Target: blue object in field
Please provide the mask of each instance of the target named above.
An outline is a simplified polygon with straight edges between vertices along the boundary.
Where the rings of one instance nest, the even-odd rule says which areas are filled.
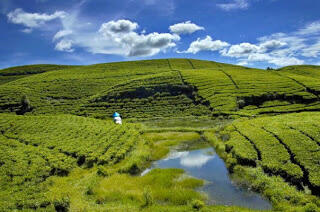
[[[114,119],[116,117],[120,117],[120,114],[116,112],[113,114]]]

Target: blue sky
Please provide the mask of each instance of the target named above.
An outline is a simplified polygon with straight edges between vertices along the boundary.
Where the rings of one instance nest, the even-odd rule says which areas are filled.
[[[0,68],[19,65],[44,63],[65,64],[88,64],[117,61],[163,58],[195,58],[262,68],[269,66],[274,67],[302,64],[320,64],[320,0],[314,0],[157,0],[27,0],[0,0]]]

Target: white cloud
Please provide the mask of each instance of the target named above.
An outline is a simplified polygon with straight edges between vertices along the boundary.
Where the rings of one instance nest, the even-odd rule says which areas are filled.
[[[304,61],[294,57],[286,57],[288,56],[278,57],[267,54],[261,53],[257,53],[255,54],[250,54],[245,61],[248,62],[267,62],[271,64],[273,64],[277,66],[281,66],[296,65],[300,65],[304,63]]]
[[[73,33],[72,32],[71,30],[61,30],[59,31],[54,35],[53,39],[54,41],[58,39],[62,38]]]
[[[129,57],[138,57],[151,56],[161,52],[165,52],[174,47],[180,39],[180,35],[192,33],[199,30],[204,30],[204,28],[189,21],[175,24],[169,27],[170,33],[166,33],[154,32],[148,33],[144,30],[139,29],[138,23],[127,20],[112,20],[104,23],[97,27],[93,24],[89,24],[79,16],[79,9],[74,10],[71,14],[61,11],[57,11],[51,14],[45,13],[28,13],[19,8],[8,13],[7,16],[9,22],[26,26],[21,32],[30,33],[35,29],[44,30],[45,27],[52,27],[49,22],[55,20],[61,20],[62,28],[54,35],[52,39],[55,44],[55,50],[60,51],[73,52],[75,48],[79,47],[94,54],[114,54]],[[244,42],[231,45],[227,42],[222,40],[214,40],[209,36],[202,39],[199,38],[191,43],[188,49],[179,53],[191,53],[195,54],[201,51],[218,51],[222,56],[235,58],[239,64],[252,64],[255,62],[262,62],[281,66],[285,65],[302,64],[306,61],[314,61],[320,54],[320,21],[315,21],[293,32],[285,33],[276,33],[258,38],[255,43]],[[235,0],[228,4],[220,5],[220,7],[228,10],[237,9],[244,9],[248,6],[248,2],[243,0]],[[148,3],[156,5],[160,4],[160,0],[152,0]]]
[[[31,29],[33,28],[37,28],[43,25],[47,22],[60,18],[61,19],[65,17],[66,13],[63,11],[56,11],[55,13],[51,14],[41,13],[43,14],[37,13],[28,13],[24,11],[20,8],[19,8],[7,14],[8,20],[10,22],[16,24],[20,24]]]
[[[185,167],[192,168],[199,168],[203,166],[210,160],[214,159],[215,155],[211,155],[202,153],[203,152],[194,153],[190,154],[190,152],[185,151],[181,152],[176,151],[172,152],[171,152],[169,156],[167,158],[163,159],[164,161],[171,160],[179,160],[181,165]]]
[[[237,65],[242,66],[248,66],[249,65],[248,61],[239,61],[237,64]]]
[[[274,40],[268,40],[257,45],[249,43],[242,43],[234,45],[231,46],[228,51],[221,51],[222,55],[225,56],[234,57],[239,58],[249,56],[253,54],[258,55],[262,55],[260,54],[278,49],[279,49],[287,45],[287,43],[282,41],[276,40],[272,39]]]
[[[270,51],[281,48],[287,45],[287,43],[283,41],[275,40],[268,40],[266,41],[262,43],[261,43],[259,47],[262,52],[265,52]]]
[[[313,57],[315,58],[319,56],[320,54],[320,39],[319,41],[307,47],[302,50],[302,56],[307,57]]]
[[[303,60],[299,59],[295,56],[294,51],[296,48],[295,46],[291,46],[291,43],[287,48],[283,48],[288,45],[287,42],[279,40],[274,40],[272,36],[272,40],[268,40],[264,38],[264,42],[258,43],[259,44],[244,43],[233,45],[228,49],[224,49],[220,52],[222,56],[231,57],[240,59],[241,63],[265,62],[279,66],[296,65],[304,64]],[[292,39],[285,39],[284,40],[288,41]]]
[[[56,44],[55,49],[55,50],[59,51],[72,52],[75,50],[72,47],[72,43],[74,43],[70,40],[64,40],[64,39],[60,41]]]
[[[309,24],[303,28],[299,30],[297,34],[303,35],[307,35],[318,34],[320,33],[320,21],[315,21],[317,22],[313,22]]]
[[[123,33],[127,33],[132,32],[138,28],[138,24],[134,22],[132,22],[128,20],[120,20],[116,21],[110,21],[101,25],[99,32],[103,34],[104,36],[108,36],[112,34]]]
[[[178,23],[170,26],[169,28],[172,33],[179,34],[191,34],[195,32],[195,31],[204,30],[204,27],[199,26],[195,24],[190,21],[185,21],[187,22]]]
[[[233,1],[229,3],[217,4],[218,7],[226,11],[228,11],[240,9],[247,9],[249,6],[248,0],[231,0]]]
[[[22,30],[21,31],[28,34],[32,32],[33,30],[30,28],[26,28]]]
[[[175,42],[173,41],[177,41],[181,38],[180,37],[167,33],[159,33],[156,32],[145,35],[138,35],[137,33],[133,33],[123,39],[125,43],[127,48],[130,49],[128,52],[127,56],[150,56],[154,55],[158,53],[162,50],[176,46]]]
[[[179,36],[168,33],[158,33],[156,32],[148,34],[139,34],[135,31],[138,27],[137,23],[126,20],[120,20],[116,21],[112,21],[102,24],[98,32],[102,35],[101,40],[108,41],[113,44],[113,48],[99,48],[91,48],[92,53],[112,53],[119,54],[127,56],[150,56],[154,55],[158,53],[162,50],[173,47],[177,44],[173,43],[181,38]]]
[[[256,53],[248,55],[247,60],[247,61],[256,62],[267,61],[272,59],[272,57],[267,54],[261,53]]]
[[[269,63],[274,64],[278,66],[283,66],[296,65],[300,65],[304,64],[304,61],[300,59],[293,57],[274,57],[272,58],[268,61]]]
[[[215,157],[211,155],[204,155],[200,153],[200,154],[193,155],[189,155],[182,157],[181,156],[180,163],[181,165],[190,168],[199,168],[205,165],[208,161],[213,159]]]
[[[224,56],[240,58],[240,57],[247,56],[253,53],[257,53],[259,51],[260,47],[256,45],[248,43],[240,43],[242,44],[233,45],[230,47],[228,51],[222,51],[222,55]]]
[[[138,24],[129,20],[124,20],[110,21],[102,24],[98,31],[88,31],[84,29],[75,27],[77,20],[76,18],[70,18],[63,20],[64,31],[70,31],[74,32],[63,37],[72,41],[72,45],[84,48],[88,51],[95,54],[113,54],[131,57],[151,56],[175,46],[176,41],[180,40],[179,36],[174,34],[153,32],[148,34],[142,33],[138,33],[135,31],[139,28]]]
[[[289,33],[276,33],[258,38],[258,43],[254,44],[250,43],[242,43],[233,45],[228,49],[222,49],[220,52],[223,56],[236,58],[242,63],[264,62],[278,66],[297,65],[304,64],[306,58],[317,58],[320,54],[320,41],[319,37],[320,31],[320,21],[315,21],[296,31]]]
[[[192,42],[189,47],[186,51],[178,52],[179,53],[191,53],[195,54],[199,52],[200,51],[217,51],[229,46],[229,44],[220,40],[211,40],[213,39],[209,36],[206,36],[206,38],[201,40],[199,37],[196,41],[194,41]]]
[[[179,151],[175,151],[171,152],[167,158],[163,159],[164,161],[168,160],[177,159],[181,158],[186,157],[190,154],[189,153],[188,151],[177,152]]]

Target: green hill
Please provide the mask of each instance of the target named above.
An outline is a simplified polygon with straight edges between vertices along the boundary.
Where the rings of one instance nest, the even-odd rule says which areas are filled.
[[[69,68],[75,67],[77,66],[58,65],[43,64],[39,65],[31,65],[12,67],[0,70],[0,85],[11,81],[29,76],[29,75],[43,73],[49,71],[59,70]]]
[[[68,68],[34,75],[0,85],[0,110],[4,112],[15,112],[19,110],[21,97],[27,95],[34,109],[31,114],[70,114],[90,116],[101,118],[109,117],[114,110],[120,110],[126,118],[160,117],[188,115],[192,116],[233,115],[247,116],[302,111],[316,111],[320,109],[319,99],[320,85],[318,81],[319,67],[302,67],[304,71],[299,72],[299,67],[290,67],[274,71],[255,69],[206,61],[186,59],[165,59],[158,60],[127,62],[114,63]],[[173,109],[171,105],[176,105]]]
[[[122,172],[133,173],[139,169],[139,160],[144,157],[143,149],[136,149],[145,143],[140,134],[141,130],[138,125],[130,124],[125,124],[124,126],[114,125],[112,122],[66,115],[54,116],[19,116],[2,114],[0,117],[0,185],[1,189],[0,194],[0,209],[5,210],[27,208],[40,208],[53,207],[45,193],[48,192],[50,182],[47,179],[52,176],[65,176],[69,175],[70,171],[78,167],[90,168],[97,164],[102,166],[107,164],[110,169],[110,173],[112,173],[112,167],[126,159],[120,168]],[[126,158],[130,157],[135,157],[131,160]],[[139,150],[139,154],[135,153]]]
[[[319,125],[320,121],[320,66],[290,66],[275,70],[262,70],[215,62],[190,59],[162,59],[99,64],[83,66],[37,65],[16,67],[0,70],[0,210],[79,211],[107,211],[112,209],[118,211],[176,211],[191,211],[206,198],[193,189],[204,182],[191,178],[185,178],[181,170],[156,170],[141,178],[135,176],[153,161],[167,154],[169,146],[195,137],[210,142],[225,161],[231,173],[252,188],[260,192],[272,202],[274,209],[282,211],[317,211],[320,207],[319,191],[320,187]],[[204,206],[203,211],[252,211],[243,208],[218,206]],[[115,110],[122,115],[124,122],[122,126],[115,125],[110,119]]]

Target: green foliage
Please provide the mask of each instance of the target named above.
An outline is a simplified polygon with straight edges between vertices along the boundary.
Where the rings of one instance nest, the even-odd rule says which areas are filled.
[[[111,116],[114,111],[118,111],[124,118],[152,118],[186,116],[208,115],[211,113],[206,106],[194,102],[196,97],[193,94],[193,88],[184,84],[181,80],[179,73],[174,71],[157,74],[149,75],[120,84],[100,95],[93,96],[90,100],[88,104],[81,105],[80,114],[84,114],[100,118]]]
[[[319,211],[319,204],[317,204],[319,198],[315,196],[306,194],[304,192],[298,191],[295,187],[290,185],[284,181],[281,177],[277,176],[269,176],[263,172],[262,168],[254,168],[239,166],[234,167],[235,178],[239,181],[243,182],[248,183],[256,190],[260,192],[266,196],[273,204],[274,210],[279,211],[306,211],[308,207],[314,208]]]
[[[135,146],[140,147],[140,143],[144,142],[140,135],[139,126],[132,124],[116,125],[109,121],[104,121],[67,115],[55,116],[19,116],[2,114],[0,120],[0,185],[1,189],[0,196],[0,205],[5,208],[10,209],[48,207],[50,203],[44,194],[47,190],[48,184],[48,179],[52,176],[65,176],[69,174],[71,170],[77,167],[91,167],[95,164],[100,164],[117,165],[130,154],[136,155],[138,160],[140,154],[135,154]],[[122,164],[121,171],[125,171],[123,168],[130,165],[133,161],[129,160]],[[114,171],[120,171],[120,167],[114,167]],[[139,161],[135,161],[135,164],[140,165]],[[144,157],[144,161],[148,160]]]
[[[0,85],[16,80],[27,76],[23,75],[14,75],[12,76],[0,76]]]
[[[37,65],[31,65],[12,67],[0,70],[0,76],[7,76],[22,75],[26,75],[43,73],[49,71],[65,69],[75,67],[77,66],[63,65],[56,65],[44,64],[41,64]]]
[[[12,81],[29,76],[34,74],[38,74],[43,73],[49,71],[61,70],[64,69],[76,67],[77,66],[57,65],[49,65],[43,64],[45,65],[31,65],[12,67],[0,70],[0,85]]]
[[[152,160],[156,160],[160,159],[165,156],[169,153],[169,148],[170,146],[174,146],[180,144],[184,142],[197,142],[200,140],[200,136],[198,133],[192,132],[176,132],[172,131],[174,132],[166,132],[150,133],[146,133],[144,134],[145,138],[149,140],[151,142],[152,156]]]
[[[193,181],[186,184],[184,181],[188,181],[190,178],[179,178],[183,174],[183,170],[171,169],[155,169],[144,176],[140,177],[136,177],[123,174],[116,174],[101,180],[99,184],[94,188],[93,193],[94,198],[97,198],[100,204],[104,204],[106,206],[111,202],[116,203],[122,207],[131,205],[135,207],[140,205],[142,208],[149,207],[155,204],[164,205],[186,205],[194,199],[204,199],[200,194],[193,190],[195,188],[202,184],[202,181],[194,179]],[[175,185],[177,181],[179,185]]]
[[[254,147],[249,141],[239,134],[239,132],[235,131],[231,133],[231,137],[230,140],[225,143],[226,147],[226,152],[231,152],[237,160],[239,164],[243,164],[246,165],[248,164],[255,165],[256,161],[258,160],[258,156],[257,152]]]
[[[144,187],[143,195],[144,199],[144,203],[142,207],[147,207],[152,205],[154,200],[153,199],[151,191],[151,189],[148,185],[145,189]]]
[[[289,111],[303,111],[320,110],[320,105],[317,97],[319,93],[318,67],[297,67],[274,71],[268,71],[214,62],[189,59],[164,59],[158,60],[135,61],[71,67],[71,66],[40,65],[16,67],[0,71],[3,75],[22,74],[27,77],[0,85],[0,111],[7,112],[16,112],[19,108],[20,96],[27,95],[34,107],[33,114],[59,114],[63,113],[90,116],[97,118],[106,118],[115,110],[119,111],[127,118],[149,119],[158,117],[205,116],[211,116],[212,110],[217,115],[238,115],[245,116],[260,115],[268,113],[281,113]]]
[[[240,122],[235,125],[237,129],[242,135],[246,136],[246,139],[249,139],[259,152],[257,153],[261,155],[262,166],[266,172],[270,172],[274,174],[279,174],[286,178],[290,178],[290,181],[295,182],[300,182],[303,177],[303,173],[299,166],[295,164],[290,161],[290,155],[284,146],[272,135],[264,130],[260,128],[255,124],[251,124],[250,122]]]
[[[8,112],[15,112],[18,108],[19,98],[26,94],[34,106],[33,114],[58,114],[65,113],[70,114],[79,109],[77,106],[79,106],[84,103],[87,103],[90,97],[105,91],[118,84],[133,79],[161,71],[165,71],[168,66],[166,61],[157,63],[156,61],[143,61],[139,62],[115,63],[78,67],[70,69],[51,71],[26,77],[22,79],[3,84],[0,88],[0,110]]]
[[[289,211],[318,211],[320,204],[319,198],[308,193],[319,195],[320,186],[319,151],[320,146],[320,113],[305,113],[266,117],[262,117],[272,114],[320,110],[319,66],[294,66],[269,71],[194,59],[163,59],[100,64],[85,66],[38,65],[15,67],[0,71],[0,210],[79,211],[189,211],[193,210],[208,211],[252,211],[236,207],[218,206],[204,206],[205,198],[193,189],[203,184],[200,180],[184,177],[182,170],[154,170],[142,177],[135,176],[145,169],[150,161],[161,158],[169,152],[169,146],[191,140],[199,145],[205,136],[225,161],[232,172],[272,201],[276,210]],[[122,126],[93,118],[107,119],[117,110],[125,120]],[[240,119],[222,130],[224,125],[242,116],[248,117],[263,116],[256,119]],[[137,124],[127,123],[144,120],[144,128]],[[88,118],[73,116],[69,114],[94,117]],[[26,115],[17,117],[14,113]],[[209,129],[214,127],[217,131]]]
[[[223,156],[229,167],[231,166],[233,172],[237,174],[249,172],[250,180],[252,186],[270,199],[281,210],[292,211],[288,205],[294,205],[304,211],[317,205],[316,209],[318,210],[317,197],[308,195],[310,189],[313,195],[319,195],[319,174],[320,148],[316,129],[320,122],[320,113],[315,112],[313,113],[301,113],[259,118],[248,120],[241,120],[234,122],[233,127],[225,128],[224,133],[229,132],[231,136],[230,141],[224,142],[227,155]],[[254,176],[250,176],[252,174],[249,168],[241,168],[239,165],[246,167],[258,167],[257,171],[254,171]],[[297,193],[296,188],[302,189],[306,193]],[[288,187],[283,181],[285,181],[296,187]],[[312,200],[313,204],[307,206],[305,205]],[[248,176],[242,176],[238,178],[248,179]],[[236,164],[231,158],[237,159]]]
[[[17,111],[18,116],[19,115],[22,115],[26,113],[27,112],[31,112],[33,108],[29,100],[25,94],[21,99],[21,106],[20,110]]]
[[[191,204],[193,209],[199,210],[205,206],[204,202],[200,200],[193,200]]]
[[[285,72],[259,70],[245,68],[238,66],[219,66],[213,67],[205,67],[195,70],[182,70],[181,72],[184,79],[189,83],[197,87],[199,95],[203,97],[210,102],[210,106],[212,107],[215,114],[238,114],[244,116],[258,115],[268,113],[279,113],[291,111],[316,110],[320,109],[318,98],[319,88],[319,74],[316,74],[316,71],[304,70],[308,74],[308,79],[304,78],[299,81],[294,79],[289,78],[283,74]],[[304,83],[310,87],[306,87],[301,83]]]

